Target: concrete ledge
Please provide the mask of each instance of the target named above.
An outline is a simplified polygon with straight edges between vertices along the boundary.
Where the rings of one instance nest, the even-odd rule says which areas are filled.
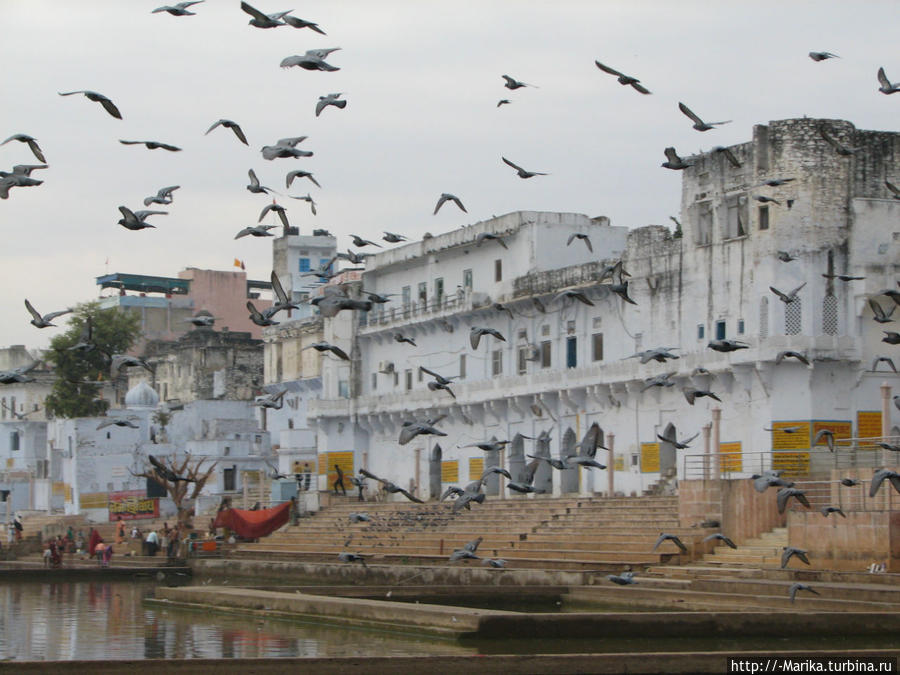
[[[106,581],[114,579],[147,578],[156,578],[158,573],[164,574],[169,580],[183,579],[186,584],[192,576],[192,569],[188,567],[115,567],[103,568],[95,566],[89,567],[66,567],[55,569],[47,569],[40,567],[0,568],[0,582],[9,582],[25,580],[34,580],[46,582],[77,580],[97,580]]]
[[[19,674],[46,673],[50,668],[54,673],[80,675],[87,672],[109,675],[138,675],[142,673],[188,674],[213,672],[217,675],[279,674],[287,672],[313,673],[317,675],[343,675],[347,673],[379,675],[383,673],[420,675],[426,673],[476,672],[480,675],[568,674],[583,673],[587,674],[628,673],[648,674],[663,673],[726,673],[729,656],[768,658],[792,658],[825,657],[840,658],[877,657],[899,659],[900,650],[882,650],[737,652],[731,653],[701,652],[697,653],[659,652],[619,654],[518,655],[375,657],[298,658],[148,660],[98,661],[16,662],[0,663],[0,671]]]

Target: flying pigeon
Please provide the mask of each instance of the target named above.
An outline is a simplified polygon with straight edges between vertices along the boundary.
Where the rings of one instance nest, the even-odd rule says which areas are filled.
[[[102,94],[88,90],[76,90],[78,91],[64,92],[58,92],[60,96],[68,96],[76,94],[82,94],[91,101],[100,102],[106,111],[113,117],[121,120],[122,118],[120,111],[110,99]]]

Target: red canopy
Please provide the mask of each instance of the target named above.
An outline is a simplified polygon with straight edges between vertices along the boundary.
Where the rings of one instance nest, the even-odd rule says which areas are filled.
[[[288,522],[290,511],[290,502],[285,502],[278,506],[267,509],[254,510],[226,509],[219,512],[214,523],[214,527],[226,527],[246,539],[254,539],[266,536],[279,528]]]

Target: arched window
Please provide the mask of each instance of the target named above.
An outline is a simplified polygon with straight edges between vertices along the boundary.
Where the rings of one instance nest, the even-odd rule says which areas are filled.
[[[768,337],[769,329],[768,304],[768,298],[764,296],[760,299],[759,320],[759,334],[760,338],[764,338]]]
[[[785,304],[785,335],[795,335],[801,333],[802,319],[802,302],[799,297],[790,302]]]
[[[838,306],[836,297],[832,294],[827,294],[823,301],[822,328],[824,334],[831,335],[836,335],[838,331]]]

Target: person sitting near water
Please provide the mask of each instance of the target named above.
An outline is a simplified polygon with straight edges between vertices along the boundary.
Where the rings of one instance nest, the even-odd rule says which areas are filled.
[[[125,540],[126,525],[121,516],[118,516],[116,524],[116,544],[123,544]]]

